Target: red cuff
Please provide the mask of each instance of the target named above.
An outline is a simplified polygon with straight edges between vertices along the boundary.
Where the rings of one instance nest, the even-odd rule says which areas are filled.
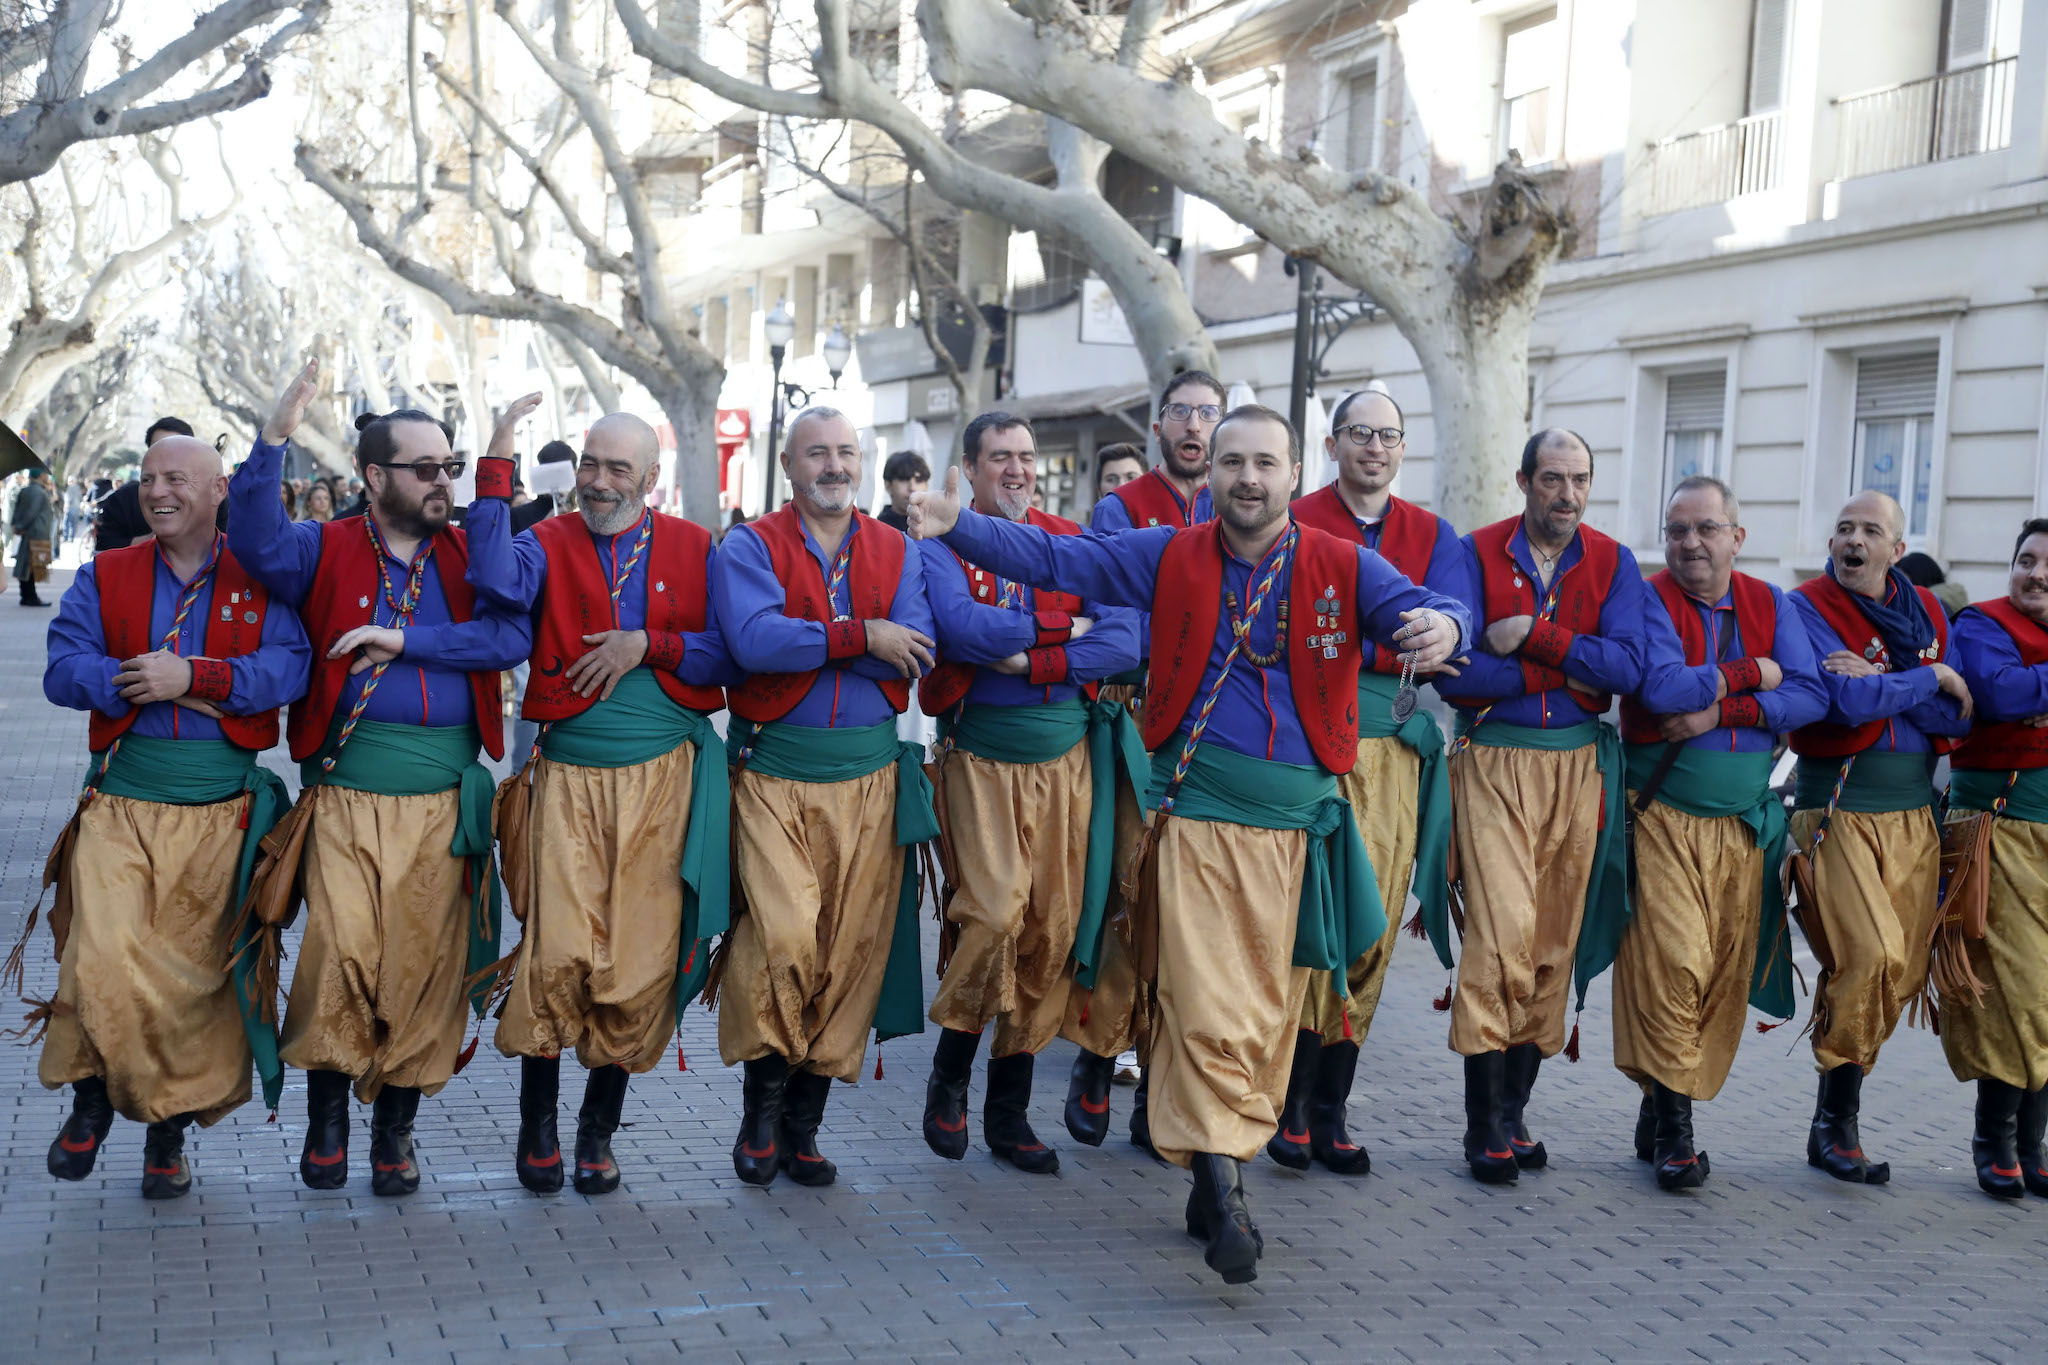
[[[232,668],[228,661],[201,657],[189,658],[192,677],[187,696],[216,704],[227,702],[231,694],[233,682]]]
[[[868,645],[864,621],[858,619],[828,623],[828,659],[836,661],[860,656],[867,652]]]
[[[513,494],[516,475],[516,465],[513,460],[497,457],[485,457],[478,460],[475,481],[475,497],[480,498],[492,498],[509,499]]]
[[[1744,695],[1725,698],[1719,704],[1719,724],[1724,727],[1760,727],[1764,724],[1760,704],[1754,696]]]
[[[680,669],[685,653],[683,636],[679,633],[662,631],[649,631],[649,645],[645,662],[659,671],[674,673]]]
[[[1059,646],[1037,648],[1027,651],[1028,671],[1028,681],[1035,686],[1048,686],[1065,682],[1068,674],[1068,664],[1065,649]]]
[[[1071,638],[1072,618],[1070,614],[1062,611],[1042,610],[1034,614],[1037,625],[1037,634],[1033,648],[1044,649],[1065,644]]]
[[[1754,658],[1743,658],[1720,664],[1719,671],[1726,683],[1727,691],[1730,696],[1757,690],[1761,683],[1761,669]]]
[[[1575,633],[1551,621],[1539,619],[1533,623],[1529,634],[1519,651],[1523,656],[1553,668],[1562,668],[1567,653],[1575,637]]]

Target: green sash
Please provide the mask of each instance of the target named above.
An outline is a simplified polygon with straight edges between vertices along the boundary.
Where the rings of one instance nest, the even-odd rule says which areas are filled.
[[[1790,850],[1789,823],[1782,800],[1769,787],[1773,758],[1768,751],[1736,753],[1684,746],[1654,800],[1701,819],[1738,818],[1751,830],[1757,847],[1764,851],[1757,951],[1749,998],[1750,1005],[1776,1019],[1790,1019],[1795,1012],[1790,941],[1781,873]],[[1628,789],[1640,791],[1665,754],[1668,743],[1625,744]]]
[[[277,775],[257,764],[255,753],[226,741],[173,741],[129,734],[116,744],[111,762],[93,765],[99,776],[87,782],[104,794],[174,805],[213,804],[247,794],[250,800],[232,891],[223,913],[232,917],[245,896],[260,850],[260,843],[291,805],[288,789]],[[258,929],[253,923],[243,926],[232,947],[232,974],[243,1028],[250,1045],[266,1105],[274,1110],[280,1102],[284,1077],[274,1024],[266,1022],[250,978],[256,954],[243,951]]]
[[[1556,729],[1517,726],[1495,720],[1475,729],[1466,714],[1458,714],[1459,733],[1470,732],[1472,745],[1563,752],[1594,744],[1602,785],[1602,813],[1575,957],[1576,1007],[1582,1011],[1590,983],[1612,964],[1631,915],[1627,871],[1627,849],[1624,835],[1626,799],[1620,737],[1612,725],[1598,719]]]
[[[1837,809],[1862,813],[1886,813],[1932,806],[1934,799],[1931,775],[1936,759],[1933,754],[1866,750],[1856,754]],[[1844,759],[1800,756],[1795,769],[1795,810],[1828,808]]]
[[[493,857],[493,817],[494,777],[477,759],[481,740],[475,724],[436,727],[359,721],[330,772],[322,773],[321,760],[333,750],[334,734],[320,752],[300,766],[305,786],[326,784],[388,796],[429,795],[458,790],[457,824],[449,853],[466,861],[465,886],[471,897],[471,933],[467,971],[472,978],[500,960],[502,893]],[[470,990],[472,1009],[480,1017],[487,1003],[492,982],[485,978]]]
[[[1339,796],[1335,777],[1325,769],[1260,760],[1205,743],[1197,748],[1171,811],[1177,817],[1269,829],[1300,829],[1308,832],[1307,859],[1298,906],[1293,966],[1333,973],[1333,986],[1347,996],[1346,967],[1373,947],[1385,933],[1386,919],[1375,879],[1349,803]],[[1173,762],[1155,761],[1145,807],[1156,811],[1172,776]],[[1258,895],[1262,888],[1245,887],[1246,895]]]
[[[739,721],[738,739],[727,746],[735,761],[764,775],[789,780],[829,784],[867,776],[893,761],[898,769],[895,821],[895,844],[906,849],[939,837],[932,788],[922,769],[922,747],[897,741],[893,721],[857,728],[820,728],[773,722],[764,726]],[[922,988],[919,906],[922,888],[918,858],[906,851],[899,886],[896,919],[880,997],[873,1022],[878,1042],[923,1031],[925,1016]]]
[[[2001,794],[2006,795],[2007,801],[2000,818],[2048,824],[2048,769],[2019,770],[2008,794],[2007,783],[2014,775],[2013,770],[1974,770],[1952,769],[1948,800],[1952,809],[1980,811],[1991,811]]]
[[[678,705],[663,692],[652,671],[642,666],[622,676],[609,699],[599,700],[581,714],[547,725],[539,744],[549,761],[583,767],[622,768],[653,761],[687,742],[695,744],[688,826],[680,867],[684,904],[675,983],[678,1014],[701,992],[709,970],[710,954],[705,943],[730,929],[730,790],[725,743],[704,713]]]
[[[1418,706],[1406,722],[1395,725],[1389,708],[1400,683],[1395,676],[1361,671],[1359,687],[1359,731],[1361,739],[1394,736],[1420,756],[1416,852],[1409,886],[1420,903],[1420,920],[1446,970],[1453,967],[1448,908],[1447,863],[1452,820],[1448,759],[1443,735],[1434,715]],[[1388,912],[1397,917],[1403,907],[1395,906]]]

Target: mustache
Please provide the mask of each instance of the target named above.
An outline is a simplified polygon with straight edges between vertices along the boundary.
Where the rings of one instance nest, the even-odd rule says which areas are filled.
[[[852,476],[843,474],[826,474],[819,477],[815,482],[815,486],[822,487],[852,484]]]
[[[614,504],[623,501],[623,494],[616,492],[591,488],[580,495],[587,501]]]

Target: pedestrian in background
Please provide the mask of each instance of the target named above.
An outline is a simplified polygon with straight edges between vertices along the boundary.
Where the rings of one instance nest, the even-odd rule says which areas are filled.
[[[20,585],[20,604],[25,607],[43,607],[51,605],[37,594],[36,584],[38,577],[46,577],[55,525],[55,504],[52,494],[52,477],[47,467],[38,465],[31,471],[29,481],[15,497],[9,520],[10,530],[20,538],[15,561],[15,575]]]

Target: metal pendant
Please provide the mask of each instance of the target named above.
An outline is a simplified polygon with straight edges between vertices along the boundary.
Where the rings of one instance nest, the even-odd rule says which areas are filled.
[[[1410,683],[1402,683],[1391,701],[1390,712],[1395,724],[1404,724],[1415,712],[1419,698],[1418,690]]]

